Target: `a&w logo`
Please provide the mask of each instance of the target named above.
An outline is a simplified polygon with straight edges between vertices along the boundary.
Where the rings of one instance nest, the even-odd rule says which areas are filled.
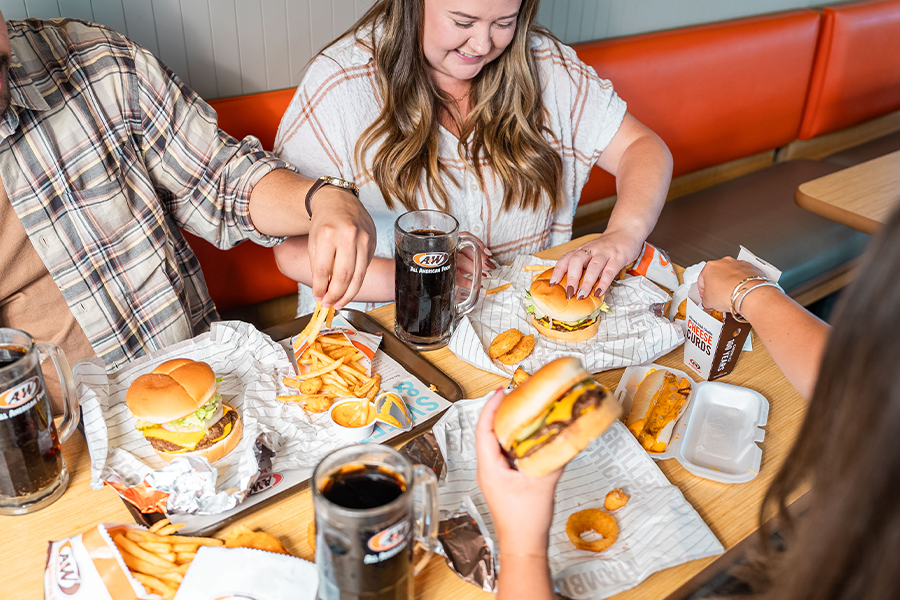
[[[254,483],[250,490],[249,495],[252,495],[263,492],[276,486],[283,480],[283,476],[278,473],[274,473],[260,477],[255,483]]]
[[[371,537],[368,542],[368,547],[375,552],[383,552],[391,549],[399,545],[405,540],[409,531],[410,524],[408,520],[404,520],[391,526]]]
[[[422,253],[416,254],[413,258],[415,263],[422,268],[436,268],[446,264],[449,260],[449,254],[445,252],[430,252],[428,253]]]
[[[40,388],[37,376],[35,376],[4,392],[0,393],[0,409],[11,409],[26,403],[36,397]]]
[[[57,554],[56,571],[56,577],[57,583],[61,591],[67,595],[74,595],[79,589],[81,582],[80,574],[71,543],[68,541],[60,547]]]

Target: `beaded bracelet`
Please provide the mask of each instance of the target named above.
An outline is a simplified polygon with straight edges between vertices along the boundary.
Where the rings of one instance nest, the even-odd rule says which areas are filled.
[[[736,304],[733,304],[732,309],[732,315],[736,321],[743,323],[748,323],[749,321],[744,318],[740,313],[740,309],[743,301],[747,294],[758,288],[765,287],[774,287],[783,292],[781,286],[774,282],[768,281],[755,284],[742,292],[737,300]]]

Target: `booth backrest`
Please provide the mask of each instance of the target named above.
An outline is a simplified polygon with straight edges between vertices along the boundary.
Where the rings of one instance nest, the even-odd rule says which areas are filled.
[[[272,249],[246,242],[228,251],[219,250],[204,240],[184,232],[185,237],[199,260],[209,292],[220,312],[297,292],[297,283],[284,275],[278,270]],[[251,135],[258,138],[265,149],[272,150],[280,119],[286,110],[295,90],[292,89],[211,101],[210,105],[217,111],[219,127],[238,139]]]
[[[846,128],[900,109],[900,0],[884,0],[823,8],[821,31],[807,105],[798,137],[804,140]]]
[[[770,15],[613,40],[606,40],[575,46],[580,59],[594,68],[600,77],[611,80],[617,93],[627,102],[629,112],[661,137],[673,153],[675,176],[777,148],[794,140],[798,133],[813,64],[820,18],[818,12],[805,9]],[[579,202],[585,204],[615,194],[615,178],[595,167]]]

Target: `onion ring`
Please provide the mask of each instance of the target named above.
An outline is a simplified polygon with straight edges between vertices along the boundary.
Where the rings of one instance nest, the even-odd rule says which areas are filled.
[[[569,515],[566,526],[566,532],[570,540],[576,548],[587,551],[600,552],[606,549],[616,541],[618,533],[618,529],[615,519],[607,513],[599,509],[586,509]],[[593,531],[603,536],[600,540],[589,542],[582,539],[581,535],[589,531]]]

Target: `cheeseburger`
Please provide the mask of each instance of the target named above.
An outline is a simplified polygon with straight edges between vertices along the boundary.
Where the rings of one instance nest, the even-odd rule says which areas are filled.
[[[554,269],[550,268],[537,276],[525,295],[524,301],[526,310],[530,316],[532,324],[540,334],[550,338],[565,341],[576,342],[588,340],[598,332],[600,313],[611,311],[603,300],[603,296],[597,297],[592,293],[582,300],[573,296],[570,300],[566,295],[567,275],[556,285],[551,286],[549,281]]]
[[[126,403],[137,421],[136,426],[161,457],[168,462],[180,455],[203,456],[212,463],[222,458],[238,444],[242,435],[242,423],[236,410],[224,403],[217,389],[219,381],[208,364],[187,359],[174,359],[161,364],[150,373],[138,377],[130,386],[126,395]]]
[[[519,470],[532,477],[542,476],[566,464],[620,416],[620,405],[605,388],[594,380],[577,358],[567,357],[554,360],[539,370],[507,395],[499,406],[494,419],[494,430],[502,447]]]

